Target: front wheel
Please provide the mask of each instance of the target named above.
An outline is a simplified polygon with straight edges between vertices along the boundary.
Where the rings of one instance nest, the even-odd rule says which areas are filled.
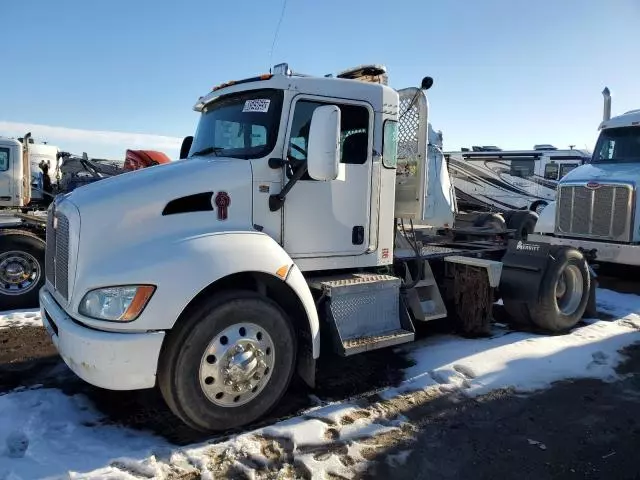
[[[28,231],[18,230],[0,231],[0,295],[2,310],[32,308],[38,307],[38,293],[45,280],[44,274],[45,268],[45,242],[36,235]]]
[[[194,310],[169,333],[161,355],[158,373],[158,383],[163,396],[173,413],[192,428],[203,431],[218,431],[242,426],[257,420],[274,407],[288,387],[294,370],[296,353],[296,339],[290,320],[277,304],[253,292],[237,291],[225,293],[207,300]]]

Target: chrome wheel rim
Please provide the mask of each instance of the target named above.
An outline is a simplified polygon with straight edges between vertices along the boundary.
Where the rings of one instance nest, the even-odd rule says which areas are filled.
[[[41,270],[38,260],[32,255],[23,251],[10,251],[0,254],[0,292],[5,295],[17,296],[25,294],[32,290],[39,282],[41,275]]]
[[[570,315],[574,313],[580,304],[583,294],[583,282],[582,273],[578,267],[574,265],[567,265],[559,277],[555,289],[556,302],[560,311],[566,315]]]
[[[236,324],[226,328],[214,337],[207,347],[202,357],[199,372],[199,379],[202,390],[210,401],[217,406],[226,407],[235,407],[246,404],[258,396],[268,382],[272,374],[275,357],[275,349],[273,341],[269,334],[264,329],[253,323],[244,322]]]

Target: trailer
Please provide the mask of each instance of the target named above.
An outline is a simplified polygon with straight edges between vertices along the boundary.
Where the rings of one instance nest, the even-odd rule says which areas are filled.
[[[114,162],[89,159],[87,155],[76,156],[52,146],[33,144],[30,133],[18,140],[0,138],[0,198],[5,199],[0,204],[0,310],[34,307],[38,306],[38,290],[44,285],[45,269],[46,209],[57,195],[69,193],[79,187],[99,180],[142,168],[169,162],[169,158],[161,152],[140,150],[127,150],[124,164],[118,165]],[[37,177],[32,172],[36,165],[41,171]],[[43,159],[44,152],[50,155]]]
[[[324,77],[298,74],[281,63],[271,73],[219,85],[195,103],[201,118],[194,137],[185,137],[179,161],[88,185],[56,199],[47,216],[46,282],[39,294],[43,322],[62,358],[79,377],[98,387],[113,390],[132,390],[158,387],[169,408],[188,426],[208,432],[243,426],[262,417],[278,403],[296,373],[313,388],[320,357],[331,353],[347,357],[416,340],[416,325],[447,317],[465,335],[486,335],[494,301],[501,298],[515,323],[557,334],[575,327],[595,294],[587,261],[577,249],[510,239],[508,234],[475,227],[457,227],[447,169],[429,170],[427,92],[434,80],[426,76],[418,87],[395,90],[388,86],[385,67],[369,64]]]

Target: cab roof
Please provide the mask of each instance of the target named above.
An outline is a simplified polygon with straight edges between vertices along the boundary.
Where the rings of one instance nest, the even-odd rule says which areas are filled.
[[[199,98],[193,109],[200,112],[208,104],[220,96],[249,90],[264,89],[294,90],[303,93],[315,93],[322,92],[322,95],[344,98],[365,99],[379,95],[382,99],[382,89],[394,90],[385,85],[386,77],[378,83],[374,81],[364,81],[360,79],[351,77],[336,78],[328,76],[322,77],[292,73],[287,69],[283,72],[278,72],[274,74],[265,74],[241,80],[226,82],[213,88],[208,94]]]
[[[602,129],[625,127],[640,126],[640,109],[636,109],[624,113],[624,114],[613,117],[610,119],[601,123],[599,128]]]

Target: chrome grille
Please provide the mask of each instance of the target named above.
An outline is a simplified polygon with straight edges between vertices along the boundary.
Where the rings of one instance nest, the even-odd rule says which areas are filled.
[[[556,233],[562,235],[603,239],[615,241],[630,241],[633,209],[633,189],[632,185],[616,184],[601,185],[596,188],[588,188],[584,185],[566,185],[559,187],[557,201]]]
[[[55,268],[56,281],[55,282],[56,288],[65,299],[68,299],[68,274],[69,252],[69,224],[68,219],[63,214],[57,215],[58,221],[56,232],[56,242],[55,249],[56,253]]]
[[[55,285],[55,233],[53,225],[54,211],[54,205],[53,203],[48,212],[46,228],[46,240],[45,263],[45,274],[48,281]]]
[[[47,221],[46,244],[45,273],[47,278],[58,292],[62,295],[64,299],[68,300],[68,275],[69,253],[69,223],[67,217],[63,214],[52,209],[49,213]]]

